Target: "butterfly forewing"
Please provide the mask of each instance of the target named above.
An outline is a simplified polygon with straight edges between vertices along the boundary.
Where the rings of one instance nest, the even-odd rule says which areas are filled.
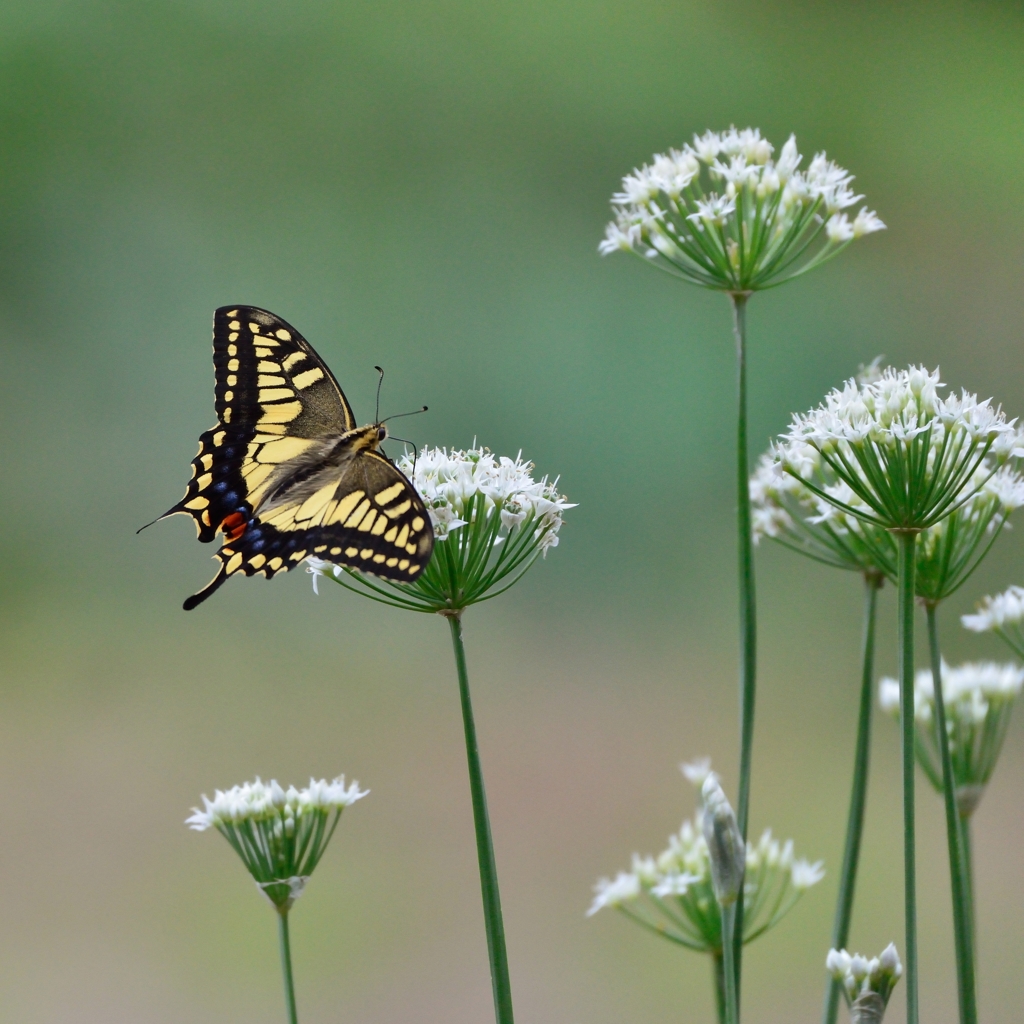
[[[218,308],[214,318],[215,406],[219,425],[202,434],[185,497],[166,514],[185,512],[195,520],[200,541],[209,542],[221,531],[226,542],[216,555],[222,567],[210,585],[185,603],[193,608],[233,573],[272,575],[293,567],[309,554],[397,580],[415,580],[429,559],[434,541],[429,516],[409,480],[379,452],[377,426],[356,428],[351,408],[331,372],[308,343],[295,329],[273,314],[252,306]]]

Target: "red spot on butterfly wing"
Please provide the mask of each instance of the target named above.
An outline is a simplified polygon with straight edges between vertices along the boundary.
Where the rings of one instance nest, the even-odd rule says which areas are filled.
[[[233,542],[238,540],[245,532],[248,524],[246,517],[243,513],[236,511],[227,516],[219,526],[224,535],[227,542]]]

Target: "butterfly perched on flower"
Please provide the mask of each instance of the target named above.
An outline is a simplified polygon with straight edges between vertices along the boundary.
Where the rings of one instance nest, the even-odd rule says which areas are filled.
[[[431,557],[434,536],[429,514],[409,479],[378,448],[388,435],[384,422],[358,427],[348,401],[328,367],[296,329],[272,313],[250,306],[219,307],[214,316],[215,409],[219,424],[201,435],[186,494],[161,519],[181,512],[192,517],[204,544],[222,533],[218,572],[208,585],[183,603],[187,611],[199,605],[234,574],[273,576],[296,566],[309,555],[398,581],[415,581]]]

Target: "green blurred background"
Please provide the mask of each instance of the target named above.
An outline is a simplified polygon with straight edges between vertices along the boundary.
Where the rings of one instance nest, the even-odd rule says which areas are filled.
[[[735,794],[736,630],[731,478],[733,358],[726,301],[595,251],[619,177],[652,154],[709,127],[759,125],[778,146],[794,130],[806,157],[822,148],[848,168],[889,227],[818,272],[750,304],[753,446],[874,355],[941,365],[944,377],[1022,411],[1023,18],[1018,4],[710,2],[347,2],[204,0],[141,3],[39,0],[0,9],[0,336],[2,340],[2,576],[0,1019],[21,1022],[276,1022],[283,1019],[273,919],[224,841],[181,824],[199,795],[258,774],[291,781],[346,771],[373,790],[346,818],[292,922],[303,1021],[487,1021],[491,1008],[456,691],[444,623],[377,607],[303,574],[234,583],[191,615],[179,608],[213,568],[183,518],[133,533],[180,496],[197,435],[212,423],[211,310],[224,303],[258,303],[294,322],[334,368],[362,420],[371,417],[377,362],[387,367],[383,412],[431,405],[405,428],[416,442],[522,450],[575,501],[557,550],[509,595],[468,615],[466,630],[503,892],[516,1006],[523,1024],[711,1021],[709,965],[607,913],[585,920],[593,879],[627,865],[630,851],[657,851],[694,804],[677,762],[709,753]],[[778,930],[751,948],[744,991],[747,1022],[814,1021],[819,1011],[853,744],[860,596],[857,580],[772,549],[758,552],[762,657],[751,826],[770,825],[831,870]],[[1018,721],[977,820],[982,1012],[988,1024],[1020,1019],[1024,726]],[[896,728],[880,717],[853,945],[869,953],[902,938]],[[924,1019],[937,1024],[956,1018],[941,804],[922,783],[920,861]],[[964,635],[955,618],[982,593],[1024,581],[1024,547],[1016,530],[942,614],[949,658],[1003,656],[995,642]],[[893,594],[884,594],[880,670],[894,669]],[[902,989],[888,1019],[903,1020]]]

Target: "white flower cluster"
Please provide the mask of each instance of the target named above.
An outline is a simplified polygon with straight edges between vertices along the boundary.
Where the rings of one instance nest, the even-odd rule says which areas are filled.
[[[310,779],[309,786],[301,790],[290,785],[286,791],[274,780],[264,784],[257,776],[255,781],[237,785],[226,791],[216,790],[212,801],[203,794],[204,810],[193,809],[194,814],[185,821],[192,830],[201,831],[222,825],[236,826],[248,822],[264,822],[279,818],[285,831],[294,827],[295,820],[310,812],[340,810],[366,796],[369,791],[361,791],[356,781],[347,786],[343,775],[331,781]]]
[[[1006,460],[1024,455],[1024,440],[1016,420],[1008,420],[1002,410],[968,392],[941,397],[939,372],[913,366],[903,371],[888,367],[874,380],[850,380],[827,395],[823,403],[806,414],[794,414],[789,429],[771,449],[774,465],[803,482],[822,501],[821,522],[840,513],[885,527],[930,527],[982,490],[1008,512],[1024,503],[1024,486],[1016,474],[996,475]],[[762,533],[771,536],[786,524],[762,516]],[[835,506],[837,513],[826,513],[825,505]]]
[[[782,470],[773,451],[762,455],[750,480],[753,537],[756,545],[765,537],[827,564],[897,580],[897,544],[889,530],[859,517],[873,516],[873,509],[844,481],[839,479],[819,451],[808,444],[801,453],[801,478]],[[1009,528],[1008,516],[1024,504],[1024,477],[1010,464],[993,469],[984,460],[963,489],[971,495],[950,515],[920,533],[916,547],[918,596],[932,601],[946,598],[969,575],[1002,528]]]
[[[828,394],[820,406],[808,413],[794,415],[789,432],[783,436],[795,446],[809,445],[816,450],[836,451],[840,445],[869,441],[884,447],[894,447],[928,432],[940,444],[948,432],[955,440],[958,436],[989,444],[994,455],[1021,455],[1021,437],[1014,420],[1008,421],[1001,409],[965,391],[942,398],[938,392],[943,386],[938,369],[931,371],[922,366],[911,366],[906,371],[887,366],[874,381],[862,382],[852,379]],[[794,463],[799,464],[803,448],[796,447],[793,454]]]
[[[895,945],[890,943],[879,956],[869,959],[859,954],[851,954],[844,950],[831,949],[826,958],[826,970],[841,984],[848,1003],[853,1004],[861,997],[873,993],[880,997],[884,1008],[893,988],[903,973],[903,968]]]
[[[721,945],[721,922],[719,905],[714,891],[709,853],[698,815],[694,821],[686,820],[677,834],[670,835],[667,848],[655,857],[634,854],[630,872],[619,872],[614,879],[602,878],[594,888],[595,895],[587,916],[607,907],[616,907],[682,945],[701,950],[716,950]],[[792,840],[781,844],[766,829],[758,843],[746,845],[744,941],[748,941],[772,927],[791,909],[801,894],[824,877],[823,865],[794,857]]]
[[[992,662],[966,663],[955,668],[951,667],[943,660],[941,668],[943,692],[948,727],[952,727],[953,721],[973,725],[982,725],[989,714],[991,704],[1012,701],[1019,695],[1024,684],[1024,670],[1012,664],[999,664]],[[914,689],[915,720],[922,725],[931,725],[934,715],[935,692],[932,671],[928,668],[916,671]],[[883,711],[898,716],[900,704],[899,682],[891,677],[885,677],[879,683],[879,704]]]
[[[653,260],[661,259],[688,280],[711,287],[751,290],[799,274],[850,241],[886,227],[875,213],[863,207],[852,220],[845,211],[863,198],[851,190],[852,175],[819,152],[804,171],[794,135],[773,160],[774,147],[755,128],[733,129],[721,133],[708,131],[680,149],[654,155],[652,161],[622,178],[622,189],[612,197],[616,218],[609,223],[599,249],[602,255],[621,250],[638,252]],[[807,244],[824,231],[824,249],[807,253]]]
[[[1017,627],[1024,622],[1024,587],[1012,586],[1002,593],[994,596],[987,596],[983,598],[974,614],[965,614],[960,618],[964,627],[975,632],[991,632],[1010,627]]]
[[[941,666],[943,699],[949,754],[957,805],[962,815],[969,816],[975,810],[992,775],[1004,742],[1014,704],[1024,685],[1024,670],[1013,665],[1001,665],[990,662],[968,663],[952,669],[943,661]],[[941,749],[936,718],[934,685],[931,671],[926,669],[916,672],[914,686],[915,748],[918,762],[936,791],[943,792]],[[879,703],[883,710],[898,718],[900,701],[899,683],[892,678],[882,678],[879,687]]]
[[[533,478],[533,463],[521,458],[497,457],[484,447],[464,450],[425,447],[416,457],[406,454],[398,461],[399,468],[410,477],[428,508],[438,541],[446,539],[450,532],[467,524],[475,499],[481,499],[487,518],[497,509],[503,527],[510,531],[529,519],[542,550],[557,546],[563,511],[575,507],[557,492],[557,480],[549,482],[546,476],[538,481]]]

